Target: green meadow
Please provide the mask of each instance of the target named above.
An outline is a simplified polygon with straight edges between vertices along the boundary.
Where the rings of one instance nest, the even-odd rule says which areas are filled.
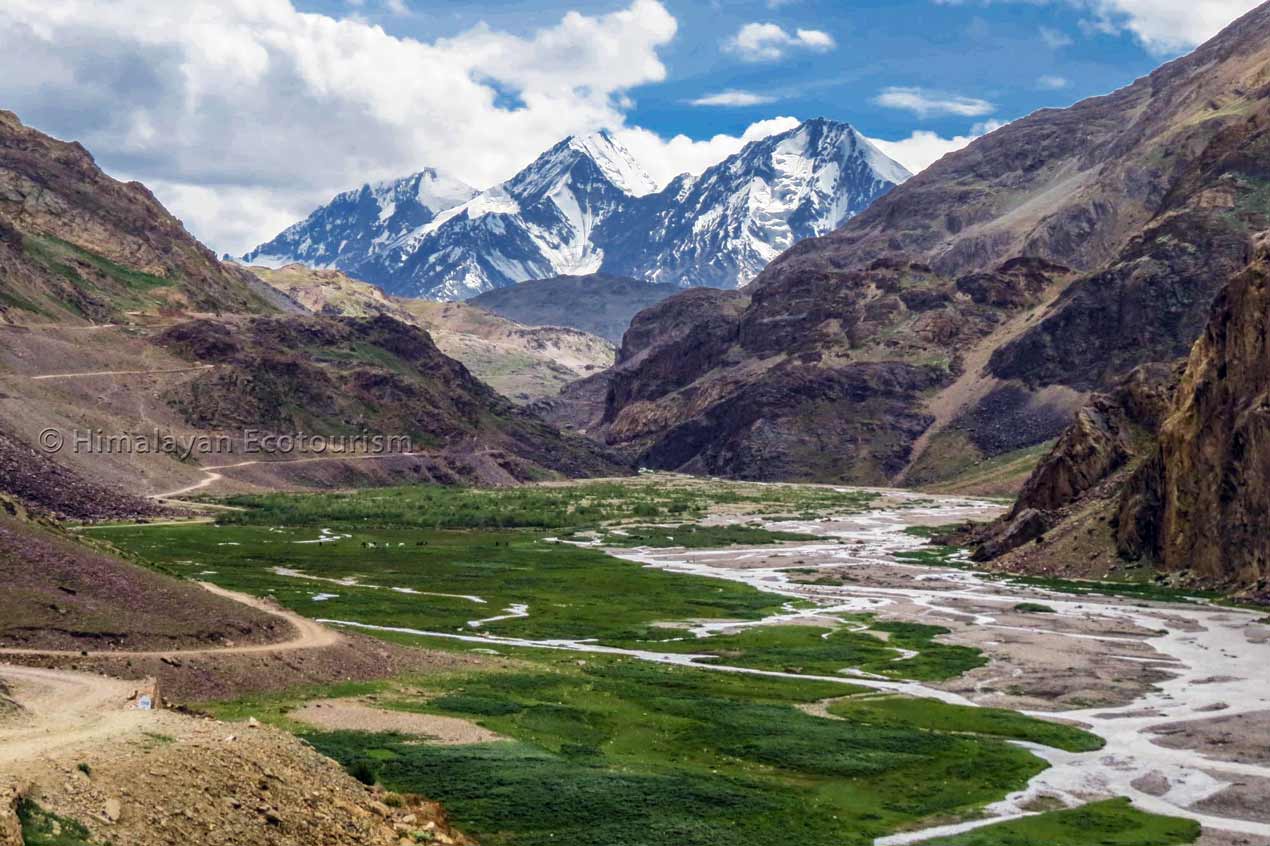
[[[723,507],[804,515],[842,513],[867,507],[870,497],[792,487],[668,487],[595,483],[568,487],[475,492],[425,488],[343,494],[240,497],[217,524],[113,528],[108,540],[152,566],[276,600],[306,616],[433,632],[576,640],[665,653],[702,655],[703,667],[672,666],[620,655],[557,651],[384,632],[385,639],[437,649],[498,651],[503,657],[468,671],[296,691],[202,706],[225,720],[255,717],[297,733],[363,780],[442,801],[459,827],[491,846],[710,846],[741,843],[862,844],[897,830],[973,818],[982,807],[1020,788],[1047,765],[1011,740],[1023,740],[1072,751],[1096,750],[1102,741],[1078,729],[1016,714],[886,694],[852,683],[844,669],[900,680],[943,681],[985,663],[978,650],[941,642],[942,628],[849,615],[836,628],[808,625],[752,626],[709,638],[694,638],[688,627],[701,621],[756,621],[787,610],[788,599],[737,583],[646,568],[560,538],[645,544],[664,536],[701,546],[809,541],[749,526],[703,527],[691,521]],[[501,742],[445,747],[398,735],[314,731],[288,717],[290,709],[308,699],[373,695],[379,707],[467,719],[505,737]],[[1035,818],[974,833],[973,843],[1042,846],[1072,818]],[[1109,828],[1140,816],[1166,836],[1157,846],[1191,842],[1171,821],[1141,815],[1128,806],[1091,809]],[[526,605],[529,615],[473,624]]]

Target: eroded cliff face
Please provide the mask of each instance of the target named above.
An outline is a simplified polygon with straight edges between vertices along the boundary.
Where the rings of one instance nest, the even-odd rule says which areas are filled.
[[[1172,412],[1162,426],[1154,455],[1126,485],[1120,509],[1118,544],[1123,555],[1149,557],[1168,571],[1187,571],[1206,581],[1264,588],[1270,573],[1270,250],[1263,247],[1256,260],[1225,288],[1215,303],[1209,323],[1191,352]]]
[[[1150,567],[1182,584],[1241,591],[1264,599],[1270,571],[1270,250],[1263,235],[1253,261],[1226,284],[1213,305],[1208,323],[1183,364],[1139,368],[1109,394],[1094,396],[1028,480],[1011,512],[995,525],[971,535],[977,558],[1009,570],[1053,572],[1057,566],[1067,575],[1103,576],[1118,570]]]

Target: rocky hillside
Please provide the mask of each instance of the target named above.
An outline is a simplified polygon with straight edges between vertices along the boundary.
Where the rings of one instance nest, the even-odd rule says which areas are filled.
[[[534,326],[559,326],[575,328],[618,344],[636,314],[681,291],[678,286],[667,284],[651,284],[629,278],[600,273],[583,276],[564,276],[525,282],[515,286],[493,290],[470,299],[468,303],[519,323]]]
[[[240,431],[254,427],[281,434],[298,433],[331,437],[359,433],[379,433],[409,438],[408,452],[433,452],[445,457],[449,469],[441,468],[435,481],[447,481],[452,474],[469,481],[522,481],[553,473],[582,476],[609,473],[618,470],[593,443],[561,434],[534,415],[518,407],[475,378],[463,365],[441,353],[426,331],[384,315],[372,318],[272,317],[194,320],[172,326],[154,342],[175,355],[210,367],[168,393],[164,399],[197,430]],[[484,464],[502,471],[492,478],[478,468]]]
[[[1263,248],[1251,264],[1222,290],[1212,309],[1209,321],[1182,368],[1139,368],[1112,393],[1095,395],[1029,479],[1011,513],[975,538],[978,558],[1008,569],[1034,569],[1045,561],[1065,561],[1072,575],[1100,575],[1147,566],[1159,569],[1184,584],[1245,590],[1264,597],[1270,569],[1270,542],[1265,531],[1270,514],[1270,345],[1270,251]]]
[[[819,119],[751,144],[702,174],[683,174],[659,190],[626,149],[608,131],[565,139],[504,183],[447,207],[432,201],[419,211],[412,187],[405,206],[394,183],[344,194],[244,257],[245,261],[272,264],[297,261],[319,267],[335,267],[377,284],[392,294],[447,300],[461,299],[535,279],[602,272],[684,287],[706,284],[730,289],[748,283],[773,258],[802,238],[826,234],[911,175],[848,125]],[[447,203],[460,199],[463,193],[456,188],[444,192]],[[414,227],[403,226],[402,208],[409,208]]]
[[[1270,251],[1263,251],[1249,269],[1234,279],[1219,296],[1207,327],[1190,354],[1172,411],[1161,428],[1157,449],[1126,486],[1119,515],[1118,547],[1128,557],[1143,556],[1158,562],[1168,571],[1188,571],[1204,581],[1227,580],[1265,590],[1270,573],[1270,434]]]
[[[178,580],[93,549],[50,524],[29,521],[24,513],[0,511],[0,575],[6,587],[0,599],[0,647],[93,651],[197,648],[236,643],[266,643],[292,636],[293,632],[275,617],[215,595],[190,582]]]
[[[443,353],[461,362],[474,376],[515,401],[525,403],[556,395],[564,385],[608,368],[614,361],[614,348],[608,341],[577,329],[551,325],[523,325],[485,310],[475,305],[392,298],[373,285],[352,279],[339,270],[315,270],[299,263],[274,270],[253,267],[252,272],[312,312],[326,316],[369,317],[383,315],[424,328]]]
[[[444,353],[462,362],[479,379],[518,403],[528,403],[555,396],[568,384],[607,369],[614,361],[615,347],[607,340],[577,329],[555,325],[526,326],[467,303],[442,303],[411,299],[402,305],[417,323],[427,330]]]
[[[1136,366],[1184,356],[1201,331],[1217,290],[1251,258],[1252,234],[1266,227],[1270,213],[1270,6],[1262,6],[1194,52],[1117,92],[1062,110],[1043,110],[980,139],[897,188],[830,236],[801,242],[778,259],[749,287],[750,304],[725,331],[711,315],[705,344],[680,366],[668,366],[655,357],[623,377],[626,387],[608,394],[600,436],[644,464],[758,478],[812,478],[842,481],[931,483],[1019,453],[1059,436],[1092,390],[1108,389]],[[667,321],[680,319],[674,300],[658,308]]]
[[[57,140],[23,125],[13,113],[0,111],[0,323],[23,323],[74,320],[111,321],[130,310],[167,308],[220,312],[266,311],[280,305],[257,280],[239,268],[224,264],[186,232],[180,221],[170,215],[142,184],[119,182],[105,175],[82,145]]]

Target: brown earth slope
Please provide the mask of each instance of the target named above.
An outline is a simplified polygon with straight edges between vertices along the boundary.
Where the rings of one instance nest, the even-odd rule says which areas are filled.
[[[1136,366],[1183,356],[1200,332],[1219,287],[1250,260],[1252,234],[1266,227],[1270,210],[1270,4],[1258,8],[1193,53],[1114,93],[1062,110],[1041,110],[947,156],[829,236],[800,243],[770,265],[747,291],[751,302],[723,335],[712,316],[703,325],[707,343],[684,367],[665,368],[655,355],[623,376],[623,391],[609,391],[598,436],[654,467],[695,469],[748,478],[931,482],[1057,437],[1092,390],[1109,388]],[[673,324],[682,309],[673,299],[653,310]]]
[[[15,516],[0,515],[0,581],[5,587],[0,596],[0,646],[60,650],[132,650],[222,646],[228,643],[267,643],[290,635],[289,628],[275,617],[212,594],[194,584],[176,580],[87,547],[61,535],[58,529],[25,521]]]
[[[121,183],[102,173],[83,146],[54,139],[23,125],[13,113],[0,111],[0,280],[0,323],[84,319],[109,322],[130,309],[167,307],[212,311],[259,311],[273,308],[280,301],[241,268],[223,264],[185,231],[180,221],[170,215],[140,183]]]

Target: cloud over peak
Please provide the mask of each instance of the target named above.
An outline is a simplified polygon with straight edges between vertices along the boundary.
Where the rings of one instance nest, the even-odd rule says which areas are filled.
[[[33,127],[84,143],[113,176],[144,181],[201,238],[218,251],[240,252],[345,189],[433,166],[479,188],[500,182],[567,135],[607,128],[625,131],[630,88],[663,80],[667,71],[659,53],[675,37],[679,24],[660,0],[632,0],[621,10],[597,16],[568,11],[548,25],[520,36],[482,24],[435,42],[396,36],[357,16],[341,18],[297,11],[290,0],[231,4],[213,0],[118,0],[109,4],[85,0],[7,0],[0,8],[0,99]],[[678,171],[741,144],[741,138],[722,136],[701,142],[637,132],[639,142],[664,170]]]

